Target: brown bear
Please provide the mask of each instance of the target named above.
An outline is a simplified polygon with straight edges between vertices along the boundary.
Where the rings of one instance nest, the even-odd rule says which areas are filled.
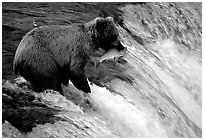
[[[52,89],[58,91],[62,94],[61,83],[68,86],[68,81],[71,80],[75,87],[87,93],[91,92],[86,76],[84,74],[84,69],[87,62],[89,61],[91,54],[100,48],[107,52],[111,49],[116,49],[119,51],[123,51],[125,48],[120,42],[118,38],[119,36],[116,26],[112,17],[107,17],[105,18],[99,17],[84,24],[74,24],[66,26],[60,25],[42,26],[34,29],[29,32],[24,36],[19,45],[16,51],[14,61],[14,73],[19,74],[31,83],[33,87],[33,90],[39,92],[48,89]]]

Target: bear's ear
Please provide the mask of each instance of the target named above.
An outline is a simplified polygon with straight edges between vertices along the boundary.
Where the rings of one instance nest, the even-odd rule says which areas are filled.
[[[107,21],[114,22],[114,19],[111,17],[107,17],[105,18]]]
[[[104,23],[105,19],[101,17],[98,17],[95,19],[96,25],[100,25]]]
[[[105,19],[101,17],[96,17],[98,18],[95,18],[96,23],[101,22]]]

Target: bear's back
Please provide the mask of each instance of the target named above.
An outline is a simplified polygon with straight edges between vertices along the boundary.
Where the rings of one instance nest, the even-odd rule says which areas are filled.
[[[64,25],[54,25],[50,26],[44,26],[34,29],[25,36],[27,36],[31,37],[34,42],[37,45],[35,46],[46,48],[50,48],[52,49],[56,47],[56,45],[59,47],[63,47],[64,49],[64,45],[68,45],[75,44],[80,40],[85,40],[86,35],[84,35],[83,29],[76,25],[62,26]]]

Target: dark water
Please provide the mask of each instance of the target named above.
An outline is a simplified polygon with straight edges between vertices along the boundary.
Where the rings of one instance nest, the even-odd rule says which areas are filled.
[[[94,83],[91,87],[92,91],[90,95],[95,106],[109,123],[111,129],[121,137],[201,137],[202,133],[202,56],[202,7],[201,3],[2,3],[2,10],[2,75],[3,79],[13,79],[12,66],[15,51],[20,41],[26,32],[38,26],[58,24],[63,25],[74,23],[81,23],[89,21],[98,16],[112,16],[119,24],[120,39],[124,46],[128,48],[127,54],[121,59],[116,62],[110,61],[104,62],[96,69],[89,63],[86,69],[86,74],[90,81]]]

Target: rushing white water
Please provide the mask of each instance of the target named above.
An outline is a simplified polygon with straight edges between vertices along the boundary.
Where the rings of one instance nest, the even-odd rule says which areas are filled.
[[[93,94],[92,93],[92,98],[95,102],[96,107],[97,107],[109,122],[111,128],[116,131],[115,132],[123,137],[164,137],[167,135],[166,132],[158,122],[159,121],[157,116],[155,117],[152,113],[148,112],[152,110],[144,110],[138,106],[134,104],[133,104],[131,100],[120,95],[112,93],[104,88],[101,88],[97,86],[92,86]],[[123,94],[124,92],[128,92],[130,91],[123,90]]]
[[[148,54],[145,50],[139,51],[134,45],[128,47],[128,53],[124,58],[128,62],[122,67],[126,68],[123,74],[132,78],[132,83],[125,82],[117,78],[109,82],[107,88],[102,88],[95,85],[91,86],[92,90],[91,97],[95,106],[98,110],[108,121],[112,129],[123,137],[196,137],[201,135],[202,122],[201,77],[201,63],[198,57],[185,50],[178,50],[179,46],[170,40],[162,40],[148,45],[152,48],[148,50]]]

